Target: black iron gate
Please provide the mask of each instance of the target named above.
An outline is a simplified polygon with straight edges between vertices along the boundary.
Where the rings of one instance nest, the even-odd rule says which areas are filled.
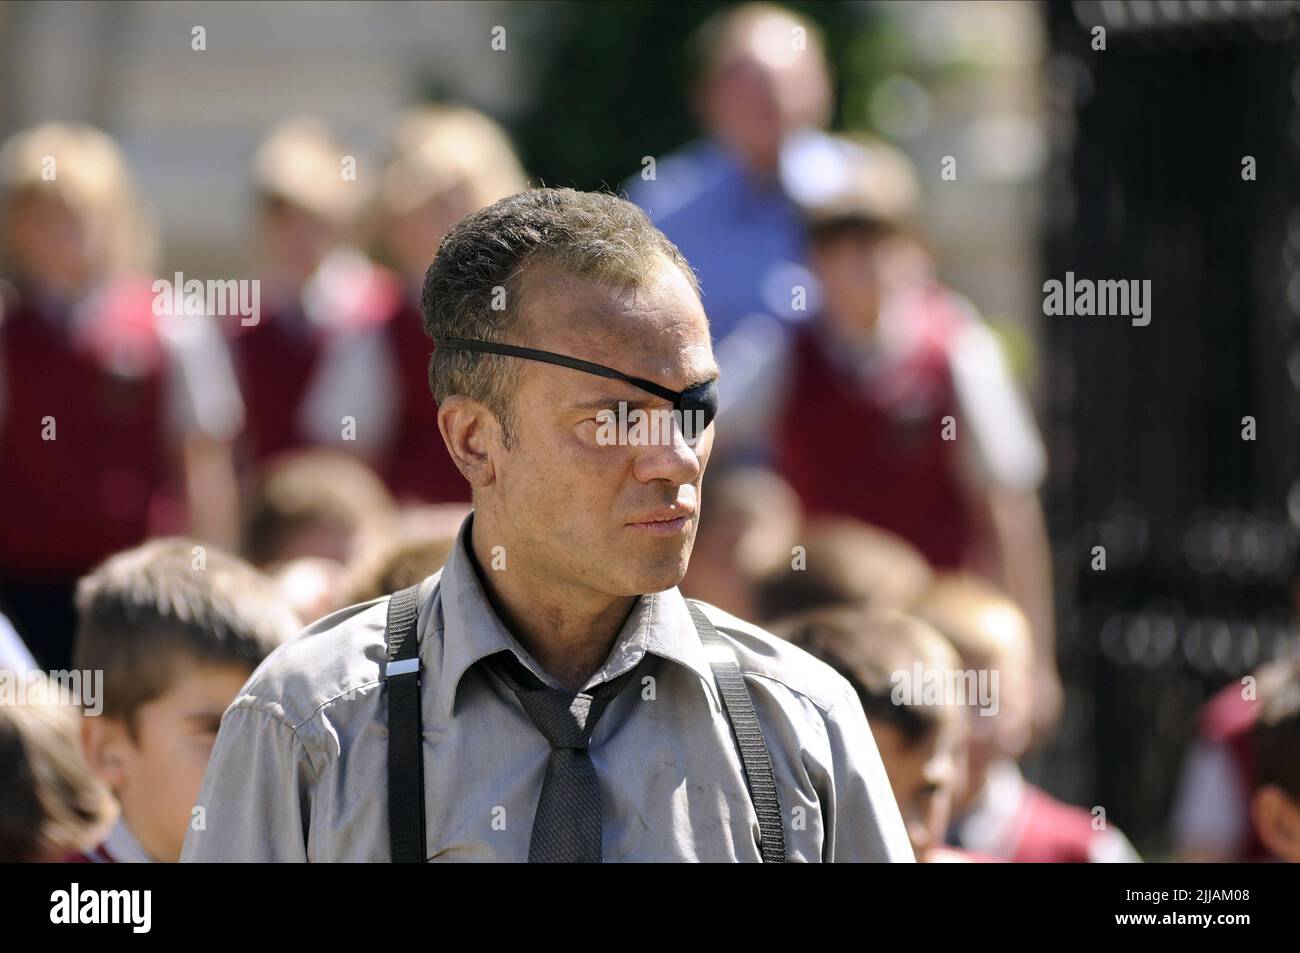
[[[1051,51],[1048,72],[1052,152],[1043,279],[1150,279],[1152,310],[1148,326],[1124,316],[1045,316],[1050,392],[1046,423],[1053,468],[1046,497],[1056,556],[1062,669],[1072,689],[1061,738],[1039,765],[1046,786],[1082,804],[1099,805],[1147,852],[1162,853],[1173,788],[1198,706],[1212,691],[1258,666],[1293,631],[1289,613],[1300,510],[1300,32],[1290,5],[1111,3],[1046,4]],[[1105,30],[1105,50],[1096,49],[1096,26]]]

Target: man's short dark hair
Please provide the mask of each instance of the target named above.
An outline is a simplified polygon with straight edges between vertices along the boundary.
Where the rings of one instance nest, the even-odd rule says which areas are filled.
[[[432,337],[458,337],[512,344],[510,333],[519,311],[526,267],[541,263],[578,276],[619,286],[636,286],[650,278],[665,259],[679,267],[698,295],[698,281],[683,255],[635,205],[612,194],[580,192],[572,189],[538,188],[512,195],[465,217],[448,233],[426,275],[421,300],[426,332]],[[512,410],[518,361],[509,357],[435,348],[429,367],[430,386],[437,402],[452,394],[464,394],[485,404],[499,419],[507,446],[512,442]]]

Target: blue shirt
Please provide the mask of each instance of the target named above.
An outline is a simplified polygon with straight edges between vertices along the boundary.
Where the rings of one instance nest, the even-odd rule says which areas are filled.
[[[777,181],[762,183],[752,178],[728,152],[712,141],[697,141],[658,163],[654,181],[635,176],[624,183],[630,197],[677,246],[697,272],[714,341],[721,342],[747,317],[759,313],[792,320],[803,318],[814,306],[815,280],[805,266],[805,236],[799,210]],[[805,288],[807,312],[795,304],[795,288]]]

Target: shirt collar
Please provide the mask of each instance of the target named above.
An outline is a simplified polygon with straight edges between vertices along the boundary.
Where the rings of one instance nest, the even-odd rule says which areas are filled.
[[[464,673],[478,661],[504,650],[512,651],[524,666],[551,687],[561,687],[507,629],[491,605],[469,555],[470,538],[473,516],[472,511],[462,524],[455,544],[442,571],[439,586],[444,619],[443,656],[438,696],[448,718],[452,717],[456,692]],[[636,666],[647,653],[669,660],[694,672],[704,683],[715,710],[721,706],[710,666],[685,600],[677,588],[641,596],[626,620],[605,663],[588,681],[586,688],[608,681]],[[422,637],[426,648],[433,642],[427,621]]]

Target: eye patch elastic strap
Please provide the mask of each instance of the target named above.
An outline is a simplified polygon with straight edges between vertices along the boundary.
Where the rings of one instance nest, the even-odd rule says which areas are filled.
[[[516,357],[556,365],[611,379],[623,381],[672,402],[675,409],[684,413],[698,410],[703,413],[703,426],[707,427],[716,416],[718,405],[717,381],[710,381],[679,392],[645,379],[628,375],[603,365],[568,356],[531,348],[463,338],[434,338],[434,344],[445,349],[489,353]]]

